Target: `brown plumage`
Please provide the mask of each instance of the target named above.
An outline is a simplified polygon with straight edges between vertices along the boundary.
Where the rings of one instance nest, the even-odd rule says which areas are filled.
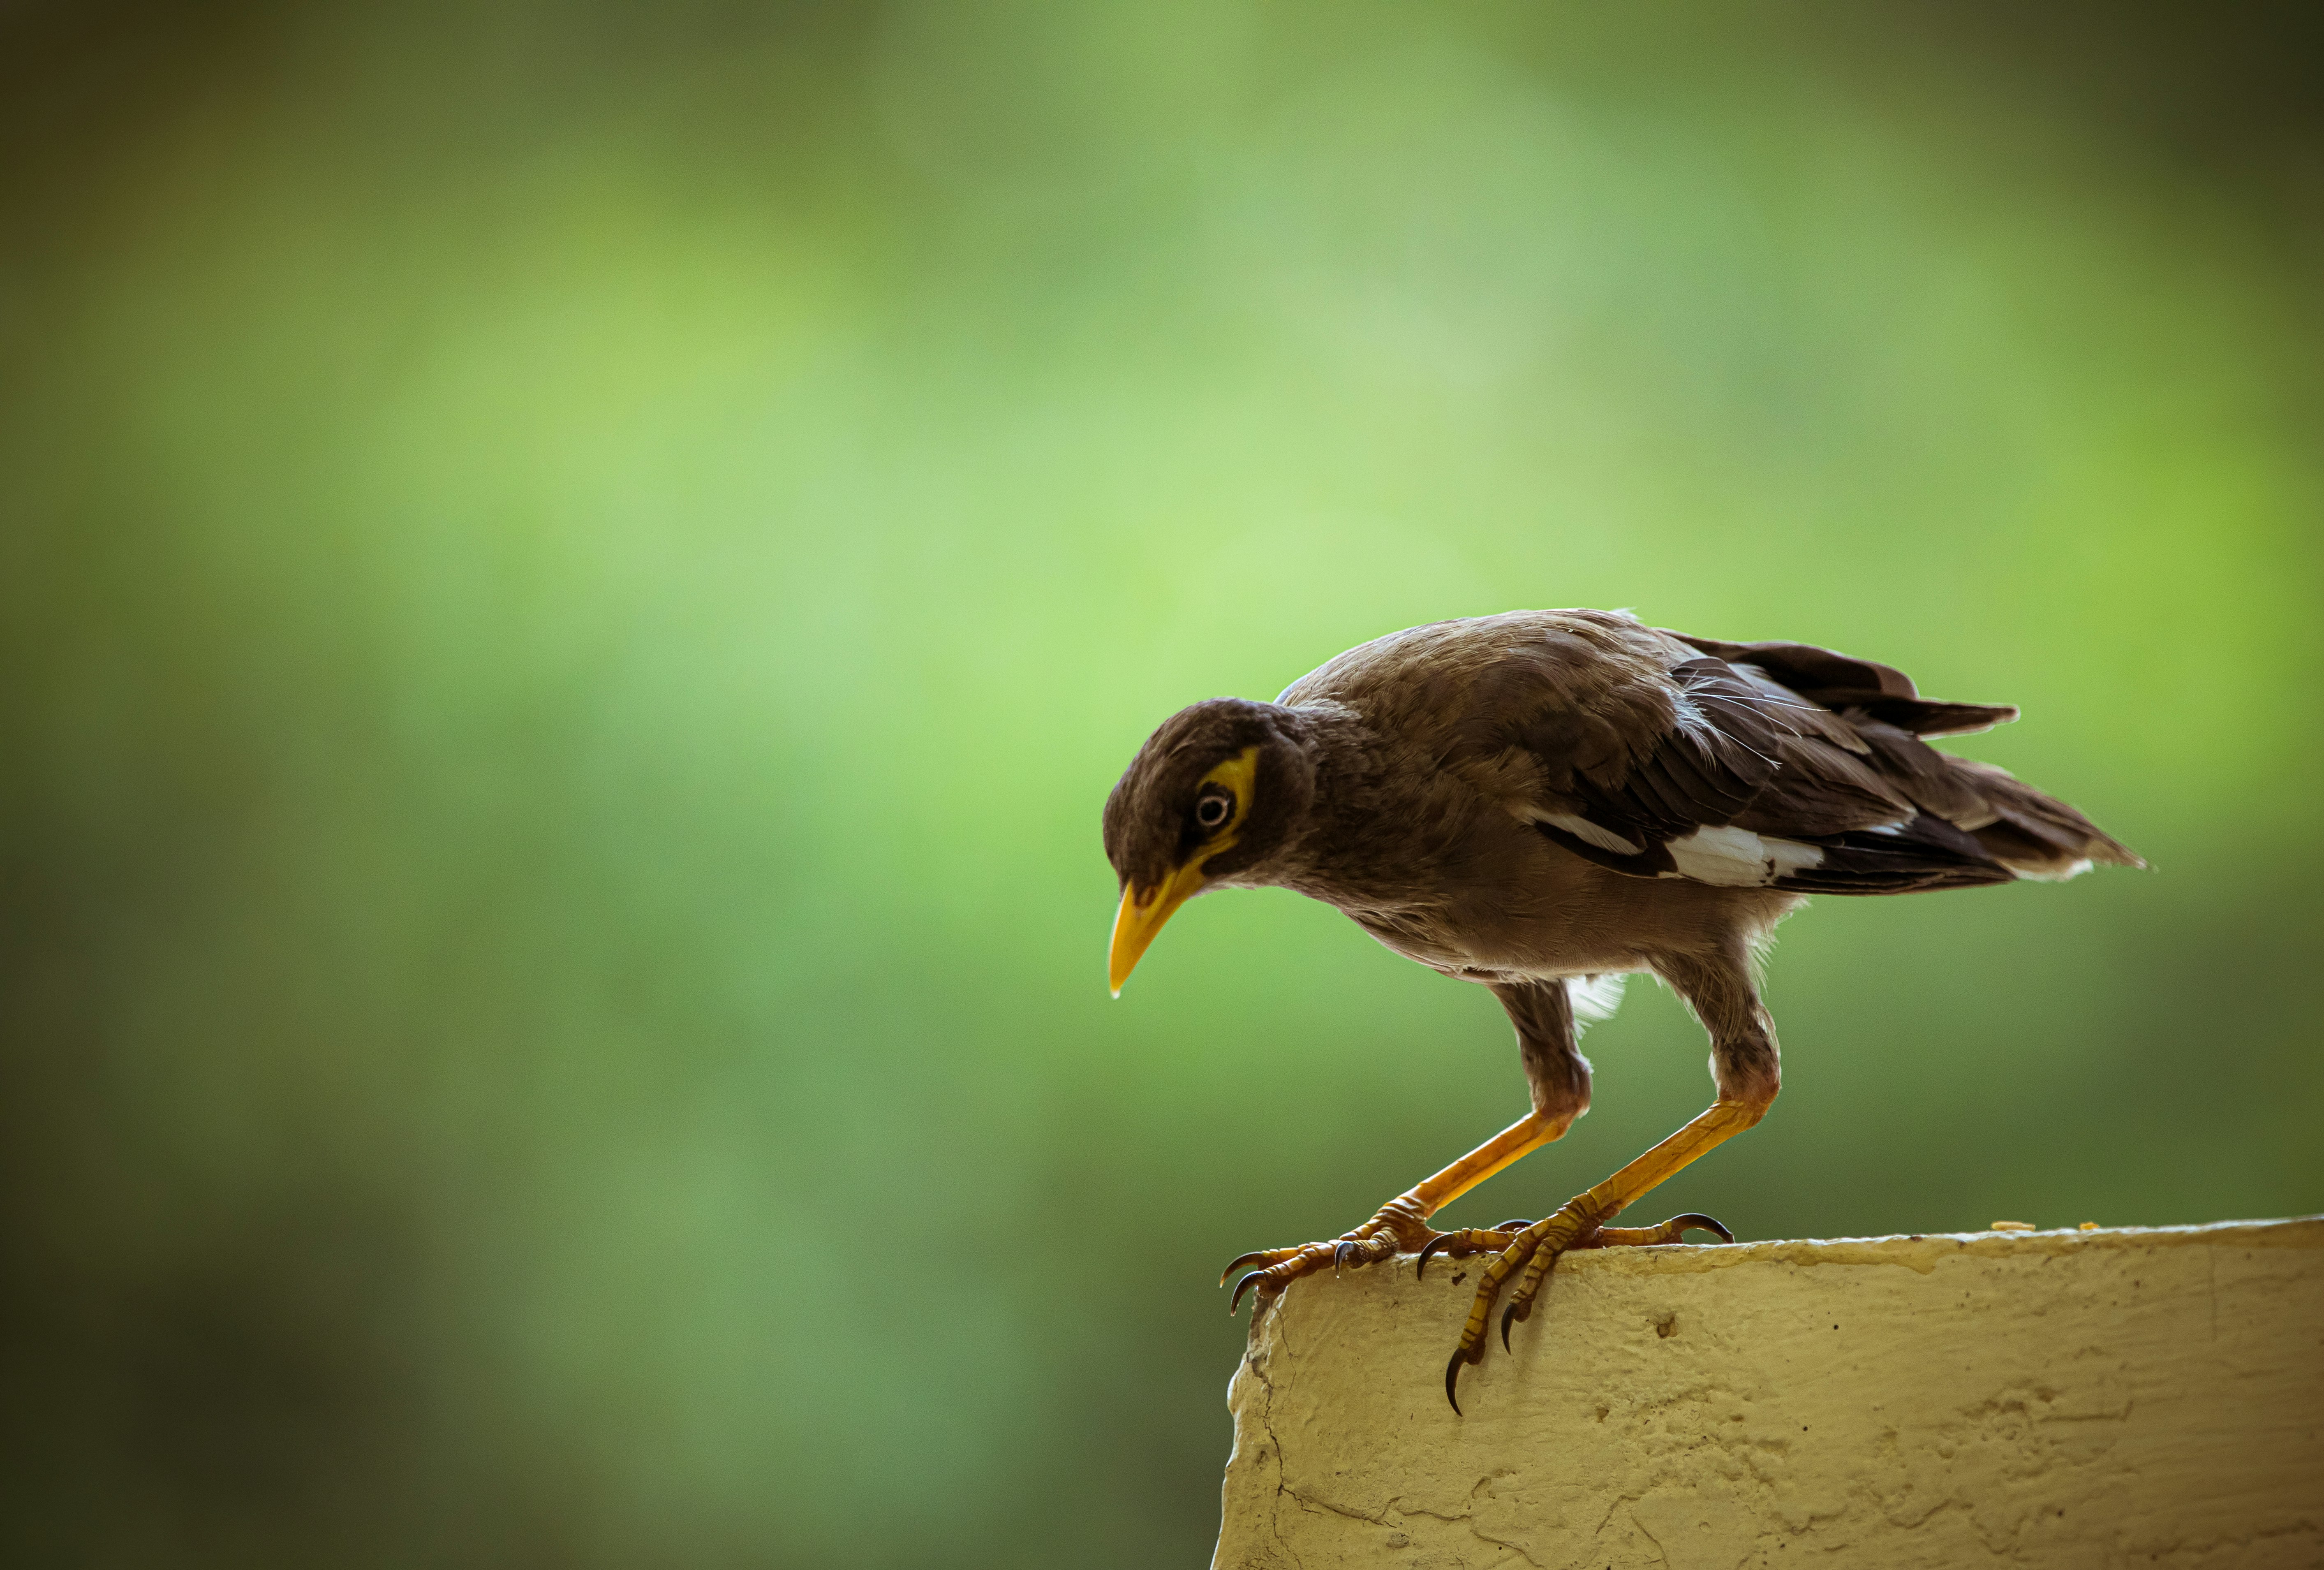
[[[1363,1263],[1404,1249],[1494,1252],[1445,1380],[1482,1356],[1486,1319],[1505,1279],[1523,1271],[1501,1325],[1524,1319],[1555,1255],[1566,1248],[1674,1240],[1700,1216],[1634,1230],[1603,1225],[1625,1205],[1764,1113],[1780,1082],[1775,1032],[1757,993],[1752,958],[1775,925],[1812,893],[1885,894],[2073,875],[2096,862],[2144,864],[2077,811],[1994,767],[1937,752],[1923,738],[1963,734],[2015,718],[2015,708],[1927,700],[1899,670],[1803,644],[1721,642],[1647,627],[1620,613],[1519,612],[1415,628],[1351,649],[1292,685],[1271,705],[1222,697],[1194,705],[1165,722],[1135,758],[1105,806],[1104,845],[1124,888],[1112,957],[1116,991],[1156,931],[1185,898],[1222,886],[1286,886],[1340,908],[1388,947],[1442,973],[1491,987],[1515,1022],[1534,1107],[1528,1116],[1335,1241],[1248,1255],[1261,1309],[1293,1279],[1326,1263]],[[1589,1067],[1575,1048],[1575,1013],[1600,978],[1653,971],[1688,1002],[1711,1036],[1718,1103],[1677,1134],[1543,1222],[1443,1234],[1424,1225],[1434,1209],[1565,1129],[1589,1103]]]

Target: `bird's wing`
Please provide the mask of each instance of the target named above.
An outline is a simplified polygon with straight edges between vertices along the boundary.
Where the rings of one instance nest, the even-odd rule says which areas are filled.
[[[2019,717],[2016,706],[1952,703],[1922,697],[1909,677],[1895,669],[1815,646],[1783,642],[1734,643],[1665,631],[1666,634],[1706,656],[1749,667],[1790,693],[1831,711],[1859,710],[1868,717],[1923,738],[1978,733]]]
[[[1803,644],[1728,644],[1600,622],[1561,659],[1520,662],[1534,677],[1534,701],[1503,708],[1499,740],[1530,761],[1530,789],[1511,799],[1512,808],[1567,850],[1620,873],[1726,886],[1872,895],[2071,874],[2095,859],[2137,863],[2075,810],[2023,785],[2000,770],[1938,753],[1919,738],[1979,729],[2015,716],[2015,709],[1923,699],[1901,671]]]

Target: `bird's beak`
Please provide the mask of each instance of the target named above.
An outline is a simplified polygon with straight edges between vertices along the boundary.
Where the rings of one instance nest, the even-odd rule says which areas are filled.
[[[1126,884],[1112,932],[1110,970],[1111,991],[1116,997],[1157,933],[1175,910],[1207,882],[1198,864],[1189,864],[1177,869],[1165,883],[1157,888],[1142,891]]]

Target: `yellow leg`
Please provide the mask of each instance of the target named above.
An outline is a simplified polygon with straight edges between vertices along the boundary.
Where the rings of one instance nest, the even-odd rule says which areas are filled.
[[[1528,1317],[1535,1297],[1559,1254],[1599,1234],[1605,1222],[1717,1145],[1761,1121],[1769,1102],[1723,1099],[1600,1184],[1568,1201],[1558,1212],[1522,1230],[1485,1270],[1458,1345],[1446,1368],[1446,1395],[1459,1411],[1455,1390],[1460,1367],[1482,1360],[1489,1314],[1503,1283],[1521,1268],[1524,1272],[1502,1320],[1505,1343],[1509,1324]]]
[[[1418,1185],[1399,1199],[1415,1205],[1420,1220],[1427,1219],[1443,1206],[1541,1145],[1561,1138],[1571,1120],[1547,1120],[1536,1114],[1525,1118]]]

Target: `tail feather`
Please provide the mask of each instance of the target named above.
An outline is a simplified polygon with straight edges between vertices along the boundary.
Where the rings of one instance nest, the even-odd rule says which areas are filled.
[[[2143,869],[2146,863],[2135,853],[2108,836],[2073,807],[2023,783],[1997,765],[1947,755],[1946,763],[1992,808],[1996,820],[1971,831],[1990,855],[2023,878],[2046,880],[2070,878],[2099,862]]]

